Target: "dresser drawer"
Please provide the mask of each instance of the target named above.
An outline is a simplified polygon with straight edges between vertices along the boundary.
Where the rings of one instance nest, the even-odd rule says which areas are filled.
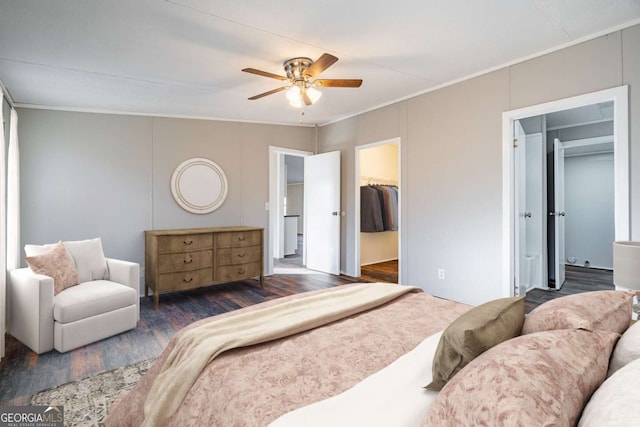
[[[261,272],[261,262],[254,262],[252,263],[218,267],[216,274],[216,281],[226,282],[244,279],[259,276]]]
[[[210,284],[213,282],[212,277],[212,269],[209,268],[177,273],[170,273],[160,274],[158,277],[158,287],[160,291],[167,291],[187,289],[193,288]]]
[[[216,262],[218,266],[242,264],[259,261],[262,259],[261,246],[247,246],[249,247],[231,248],[223,248],[216,251],[217,260]]]
[[[158,236],[158,253],[164,253],[179,252],[192,251],[212,248],[212,234],[206,234],[180,235],[174,235]]]
[[[168,273],[195,270],[213,266],[213,259],[212,250],[205,250],[203,251],[194,251],[178,253],[172,253],[162,254],[158,256],[158,273]]]
[[[238,232],[226,232],[217,234],[216,239],[218,248],[241,247],[260,245],[261,243],[261,231],[240,231]]]

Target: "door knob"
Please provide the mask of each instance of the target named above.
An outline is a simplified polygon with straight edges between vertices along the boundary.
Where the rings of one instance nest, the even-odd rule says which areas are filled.
[[[339,216],[340,213],[337,211],[333,211],[332,214],[334,216]]]
[[[525,212],[524,215],[525,218],[531,218],[532,215],[531,212]]]

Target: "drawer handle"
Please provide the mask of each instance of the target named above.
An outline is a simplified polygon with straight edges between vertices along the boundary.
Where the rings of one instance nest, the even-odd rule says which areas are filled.
[[[247,238],[243,236],[239,237],[238,238],[239,241],[243,241]]]
[[[187,279],[183,279],[183,282],[188,283],[192,282],[193,280],[192,276],[191,279],[190,277],[187,281]]]
[[[242,269],[238,271],[238,274],[244,274],[246,271],[243,269]]]
[[[188,245],[192,245],[193,241],[194,240],[191,240],[187,242],[187,241],[182,242],[184,243],[184,245],[190,246]]]
[[[184,260],[182,261],[186,264],[189,264],[193,262],[193,259],[189,259],[191,260]]]
[[[242,258],[246,256],[246,253],[242,253],[237,255],[239,256],[237,257],[241,257]]]

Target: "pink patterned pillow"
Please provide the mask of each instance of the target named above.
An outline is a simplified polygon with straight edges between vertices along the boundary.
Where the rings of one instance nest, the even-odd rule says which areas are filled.
[[[522,331],[522,334],[558,329],[570,329],[579,328],[589,330],[603,330],[622,334],[630,325],[634,292],[614,291],[594,291],[561,297],[547,302],[539,306],[526,316]]]
[[[35,256],[25,257],[26,262],[33,272],[37,274],[41,274],[52,278],[54,282],[54,296],[63,290],[78,284],[78,275],[73,261],[62,243],[58,242],[47,252],[43,254]]]
[[[606,377],[609,356],[619,335],[609,332],[564,329],[525,335],[504,342],[488,350],[472,361],[446,384],[435,400],[422,426],[573,426],[589,398]]]

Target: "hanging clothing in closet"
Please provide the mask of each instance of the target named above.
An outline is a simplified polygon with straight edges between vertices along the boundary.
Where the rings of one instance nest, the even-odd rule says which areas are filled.
[[[386,185],[370,185],[361,187],[361,232],[397,231],[398,227],[398,192],[397,187]]]
[[[378,192],[376,189],[371,186],[362,186],[360,189],[361,213],[361,232],[377,232],[384,231],[384,225],[382,217],[382,212],[380,206],[380,202]]]

